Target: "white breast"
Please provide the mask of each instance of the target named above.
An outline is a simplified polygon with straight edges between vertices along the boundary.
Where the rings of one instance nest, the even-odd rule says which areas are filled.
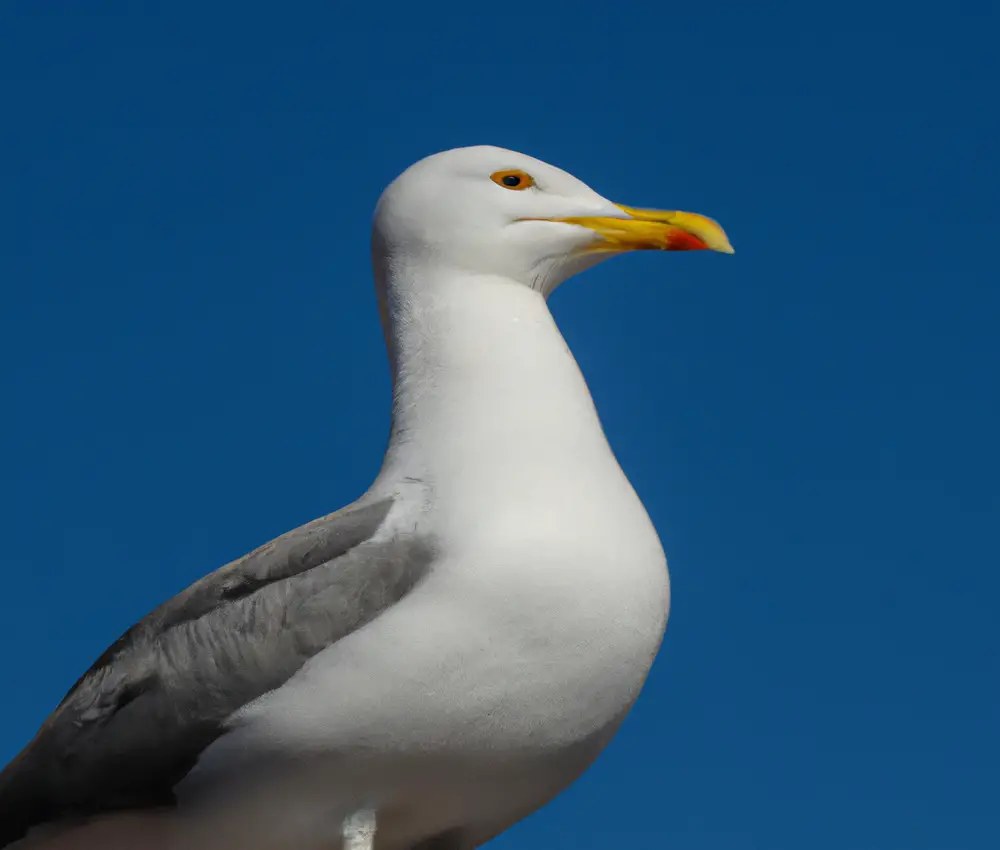
[[[293,679],[240,714],[238,731],[213,744],[198,770],[215,770],[278,742],[281,750],[329,757],[331,794],[357,796],[343,805],[406,797],[428,782],[429,763],[449,796],[467,806],[488,795],[489,771],[522,769],[538,779],[533,796],[555,793],[572,779],[606,742],[638,694],[661,639],[670,603],[665,561],[655,529],[608,447],[583,378],[540,297],[520,285],[455,279],[394,319],[397,368],[392,441],[374,491],[398,497],[382,534],[399,529],[434,535],[442,553],[427,579],[401,603],[311,660]],[[412,754],[420,780],[408,790],[389,790],[403,754]],[[391,755],[394,769],[383,774],[370,766]],[[489,754],[480,768],[469,768],[470,753]],[[511,801],[512,811],[542,800]]]
[[[338,751],[361,740],[376,750],[405,743],[420,748],[528,746],[538,735],[578,741],[617,721],[638,693],[662,635],[669,603],[664,555],[652,525],[607,444],[583,378],[540,296],[520,286],[459,279],[396,322],[401,366],[394,407],[394,437],[376,488],[402,497],[382,534],[399,527],[435,536],[443,555],[419,591],[363,629],[314,659],[299,676],[255,709],[255,717],[269,714],[305,743],[322,739]]]

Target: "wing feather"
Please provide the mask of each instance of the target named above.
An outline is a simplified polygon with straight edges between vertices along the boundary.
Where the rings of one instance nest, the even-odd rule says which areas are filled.
[[[0,848],[25,834],[33,825],[120,810],[173,805],[173,787],[191,769],[201,752],[224,732],[224,721],[242,705],[286,682],[309,658],[366,623],[407,594],[424,575],[434,554],[427,540],[399,535],[382,543],[370,540],[390,512],[391,500],[356,504],[300,527],[208,575],[150,613],[115,642],[76,683],[33,740],[0,775]]]

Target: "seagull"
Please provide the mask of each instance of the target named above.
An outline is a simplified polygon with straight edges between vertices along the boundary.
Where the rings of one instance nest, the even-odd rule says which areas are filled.
[[[472,850],[545,804],[577,778],[610,741],[638,695],[662,640],[669,609],[669,581],[659,536],[607,442],[587,385],[546,304],[558,284],[607,258],[635,249],[733,251],[719,224],[698,214],[627,207],[611,202],[568,173],[537,159],[499,147],[475,146],[437,153],[411,166],[387,187],[377,204],[371,241],[374,276],[393,383],[390,437],[381,470],[367,492],[351,505],[301,526],[211,573],[155,609],[114,643],[76,683],[24,750],[0,774],[0,848],[218,848],[308,850]]]

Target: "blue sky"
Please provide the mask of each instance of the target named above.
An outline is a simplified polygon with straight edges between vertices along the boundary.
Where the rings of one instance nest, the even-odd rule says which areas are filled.
[[[671,565],[675,605],[663,648],[643,695],[614,744],[574,788],[495,842],[505,848],[641,846],[725,850],[963,850],[998,846],[1000,665],[997,660],[1000,290],[995,269],[998,216],[997,4],[988,2],[806,2],[409,4],[33,2],[13,0],[0,8],[0,247],[0,533],[0,657],[5,677],[0,763],[15,755],[81,671],[127,626],[187,583],[277,534],[356,498],[376,472],[387,432],[388,376],[371,286],[367,241],[371,210],[383,186],[412,161],[437,150],[479,142],[511,147],[558,164],[620,203],[690,209],[721,220],[738,254],[635,255],[611,261],[562,287],[552,309],[587,377],[611,442],[660,531]]]

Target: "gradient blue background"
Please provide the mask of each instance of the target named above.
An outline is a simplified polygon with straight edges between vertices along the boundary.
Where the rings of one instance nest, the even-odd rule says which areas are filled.
[[[629,255],[563,286],[551,306],[588,379],[611,441],[658,527],[671,561],[675,604],[666,640],[645,692],[613,746],[570,792],[496,841],[498,847],[871,850],[960,850],[1000,846],[1000,671],[997,658],[1000,299],[996,269],[998,210],[997,3],[866,2],[417,4],[8,2],[0,6],[0,405],[0,659],[3,681],[0,763],[15,754],[90,660],[145,611],[201,575],[279,533],[354,499],[376,473],[386,436],[389,385],[368,266],[369,214],[383,186],[412,161],[440,149],[483,142],[512,147],[561,165],[620,202],[703,211],[725,224],[738,255]]]

